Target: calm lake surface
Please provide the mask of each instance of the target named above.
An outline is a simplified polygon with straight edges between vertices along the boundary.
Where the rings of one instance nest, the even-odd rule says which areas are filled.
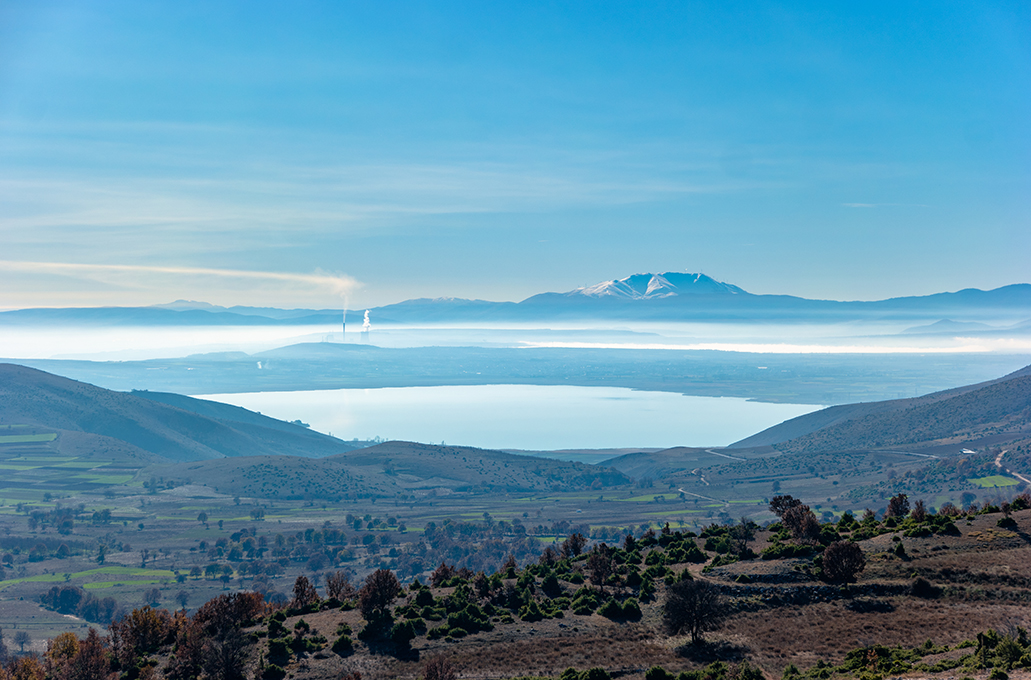
[[[483,385],[273,392],[203,395],[199,397],[240,406],[283,420],[302,420],[314,429],[344,439],[382,438],[492,448],[543,450],[579,448],[664,447],[681,446],[724,446],[788,419],[822,408],[814,405],[760,403],[738,398],[697,397],[665,392],[637,391],[624,388],[515,385]]]

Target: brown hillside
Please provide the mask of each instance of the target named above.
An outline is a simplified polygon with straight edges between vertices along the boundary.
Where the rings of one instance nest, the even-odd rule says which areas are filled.
[[[426,586],[394,583],[373,607],[371,597],[342,601],[299,587],[297,599],[274,608],[264,605],[261,596],[227,591],[188,618],[177,619],[142,609],[116,626],[123,631],[150,629],[163,632],[150,647],[122,652],[121,664],[148,667],[153,678],[183,678],[182,663],[192,658],[197,667],[184,677],[225,677],[218,672],[230,665],[246,677],[267,679],[334,680],[358,672],[363,680],[426,677],[431,658],[444,655],[459,678],[673,678],[724,680],[786,677],[800,680],[970,677],[975,678],[1026,677],[1031,663],[1031,643],[1026,634],[1031,583],[1026,573],[1031,510],[1021,509],[1009,516],[991,507],[982,512],[950,517],[825,524],[819,540],[799,545],[780,532],[760,531],[749,539],[740,560],[726,552],[733,528],[712,526],[702,537],[675,532],[651,533],[621,543],[622,549],[592,547],[578,557],[557,557],[490,575],[459,574],[442,566]],[[695,645],[685,634],[671,636],[663,626],[663,607],[675,583],[700,580],[719,594],[710,611],[718,614]],[[849,586],[820,579],[831,544],[839,540],[854,541],[864,563]],[[591,565],[609,560],[613,571],[603,582]],[[74,659],[56,658],[59,670],[75,669]],[[191,634],[203,642],[189,658]],[[783,556],[784,548],[801,549],[797,556]],[[229,648],[233,655],[200,654]],[[1011,642],[994,647],[1003,636]]]

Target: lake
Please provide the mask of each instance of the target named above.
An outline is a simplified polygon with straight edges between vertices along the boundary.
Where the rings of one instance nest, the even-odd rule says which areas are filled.
[[[302,420],[314,429],[344,439],[390,439],[502,449],[548,450],[586,448],[662,448],[676,446],[724,446],[781,422],[823,407],[815,405],[756,403],[745,399],[686,396],[676,393],[599,387],[514,385],[478,385],[244,393],[204,395],[198,397],[235,405],[283,420]]]

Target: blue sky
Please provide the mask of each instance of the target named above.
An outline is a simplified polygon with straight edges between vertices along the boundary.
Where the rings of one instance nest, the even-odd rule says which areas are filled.
[[[642,271],[697,270],[752,291],[841,299],[870,299],[1031,281],[1031,5],[1021,2],[711,3],[89,2],[0,4],[0,306],[158,303],[185,296],[223,304],[333,305],[342,288],[358,307],[429,295],[518,300],[543,290],[564,290]]]

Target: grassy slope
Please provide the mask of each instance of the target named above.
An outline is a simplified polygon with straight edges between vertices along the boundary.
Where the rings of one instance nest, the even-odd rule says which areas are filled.
[[[779,450],[801,453],[806,452],[878,448],[936,442],[960,436],[971,437],[1001,433],[1026,431],[1031,422],[1031,376],[1020,376],[942,399],[915,403],[905,408],[876,413],[837,424],[777,445]]]
[[[835,450],[859,449],[877,446],[870,441],[890,440],[894,444],[941,438],[976,424],[1001,422],[1025,409],[1027,405],[1031,371],[1031,365],[998,379],[938,392],[914,398],[867,403],[846,404],[832,407],[786,421],[733,444],[728,448],[750,448],[788,443],[777,447],[784,450],[810,449],[810,444],[839,447]],[[900,436],[906,426],[919,425],[910,435]]]
[[[137,395],[114,392],[18,365],[0,364],[0,424],[31,424],[64,430],[85,432],[121,440],[137,448],[173,460],[196,460],[249,455],[284,454],[303,456],[325,456],[349,450],[351,446],[333,438],[287,423],[246,423],[241,420],[223,420],[160,403]]]
[[[425,492],[429,490],[463,490],[521,492],[590,488],[596,481],[603,487],[628,484],[630,480],[619,472],[576,463],[529,457],[473,448],[427,445],[408,442],[389,442],[321,459],[304,459],[282,456],[269,456],[194,462],[153,468],[154,474],[176,477],[189,477],[223,494],[275,499],[306,498],[318,499]]]

